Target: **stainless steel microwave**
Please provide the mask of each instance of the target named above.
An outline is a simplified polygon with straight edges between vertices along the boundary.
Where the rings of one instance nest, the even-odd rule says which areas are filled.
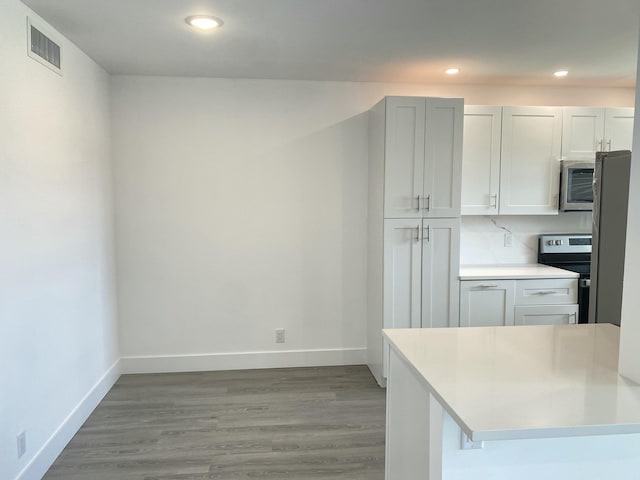
[[[595,161],[581,160],[564,160],[561,162],[560,201],[560,211],[589,211],[593,210],[593,181],[595,166]]]

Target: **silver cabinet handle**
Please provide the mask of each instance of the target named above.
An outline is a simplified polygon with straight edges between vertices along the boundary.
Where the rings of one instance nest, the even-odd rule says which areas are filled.
[[[570,314],[569,319],[569,324],[577,324],[577,315],[574,311],[574,313]]]
[[[416,227],[399,227],[396,229],[401,230],[411,230],[415,229],[416,231],[416,236],[414,239],[414,241],[418,242],[420,239],[419,234],[420,236],[420,227],[418,226]]]
[[[398,227],[396,230],[412,230],[415,228],[416,232],[416,236],[413,240],[417,242],[421,241],[420,240],[420,227]]]
[[[498,284],[481,284],[477,286],[480,288],[494,288],[498,287]]]
[[[602,151],[603,141],[604,140],[596,140],[596,145],[595,147],[596,151]]]
[[[428,196],[423,197],[423,204],[427,204],[421,208],[420,204],[421,202],[421,196],[417,194],[417,200],[418,206],[417,211],[424,210],[430,211],[430,199],[431,195],[426,195]]]
[[[494,193],[495,194],[490,194],[490,203],[489,207],[492,208],[497,208],[498,199],[497,201],[497,199],[498,195]]]
[[[430,232],[430,225],[427,225],[426,228],[426,237],[423,236],[423,240],[430,242],[431,233]]]
[[[554,294],[557,292],[552,290],[553,291],[539,291],[532,293],[535,295],[549,295]]]
[[[611,150],[611,146],[612,142],[613,141],[609,140],[607,142],[607,151],[610,152]]]

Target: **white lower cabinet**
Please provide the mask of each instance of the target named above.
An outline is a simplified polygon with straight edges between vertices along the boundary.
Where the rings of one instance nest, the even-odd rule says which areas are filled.
[[[460,220],[456,218],[442,218],[438,219],[384,219],[383,306],[383,328],[409,328],[458,326],[459,293],[458,288]],[[384,354],[383,376],[386,377],[388,355]]]
[[[567,324],[577,323],[579,308],[577,304],[577,279],[572,278],[564,279],[532,279],[518,280],[510,279],[488,280],[464,280],[460,282],[460,326],[474,327],[481,326],[542,325]]]
[[[549,325],[576,324],[578,316],[578,305],[526,305],[522,306],[515,306],[514,325]]]
[[[422,219],[386,219],[384,223],[384,247],[383,328],[413,328],[421,326],[421,291]]]
[[[514,324],[514,314],[515,280],[487,280],[485,281],[462,281],[460,289],[460,326],[505,326]]]
[[[459,270],[460,244],[460,220],[456,218],[423,220],[422,265],[421,321],[420,326],[424,328],[431,327],[457,327],[459,323],[459,284],[456,278]]]

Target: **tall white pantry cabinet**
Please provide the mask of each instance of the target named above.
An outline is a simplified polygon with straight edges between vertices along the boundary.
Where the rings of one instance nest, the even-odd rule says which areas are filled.
[[[383,386],[386,381],[386,355],[381,332],[382,328],[414,328],[458,326],[461,181],[463,129],[463,98],[385,97],[369,111],[369,156],[368,259],[367,288],[368,296],[367,363],[378,383]]]

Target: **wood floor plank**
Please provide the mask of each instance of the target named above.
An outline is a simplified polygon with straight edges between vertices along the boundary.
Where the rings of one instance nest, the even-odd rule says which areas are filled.
[[[141,375],[123,375],[71,441],[46,475],[44,480],[238,480],[261,479],[296,480],[383,480],[384,469],[385,391],[379,388],[365,366],[326,367]]]

